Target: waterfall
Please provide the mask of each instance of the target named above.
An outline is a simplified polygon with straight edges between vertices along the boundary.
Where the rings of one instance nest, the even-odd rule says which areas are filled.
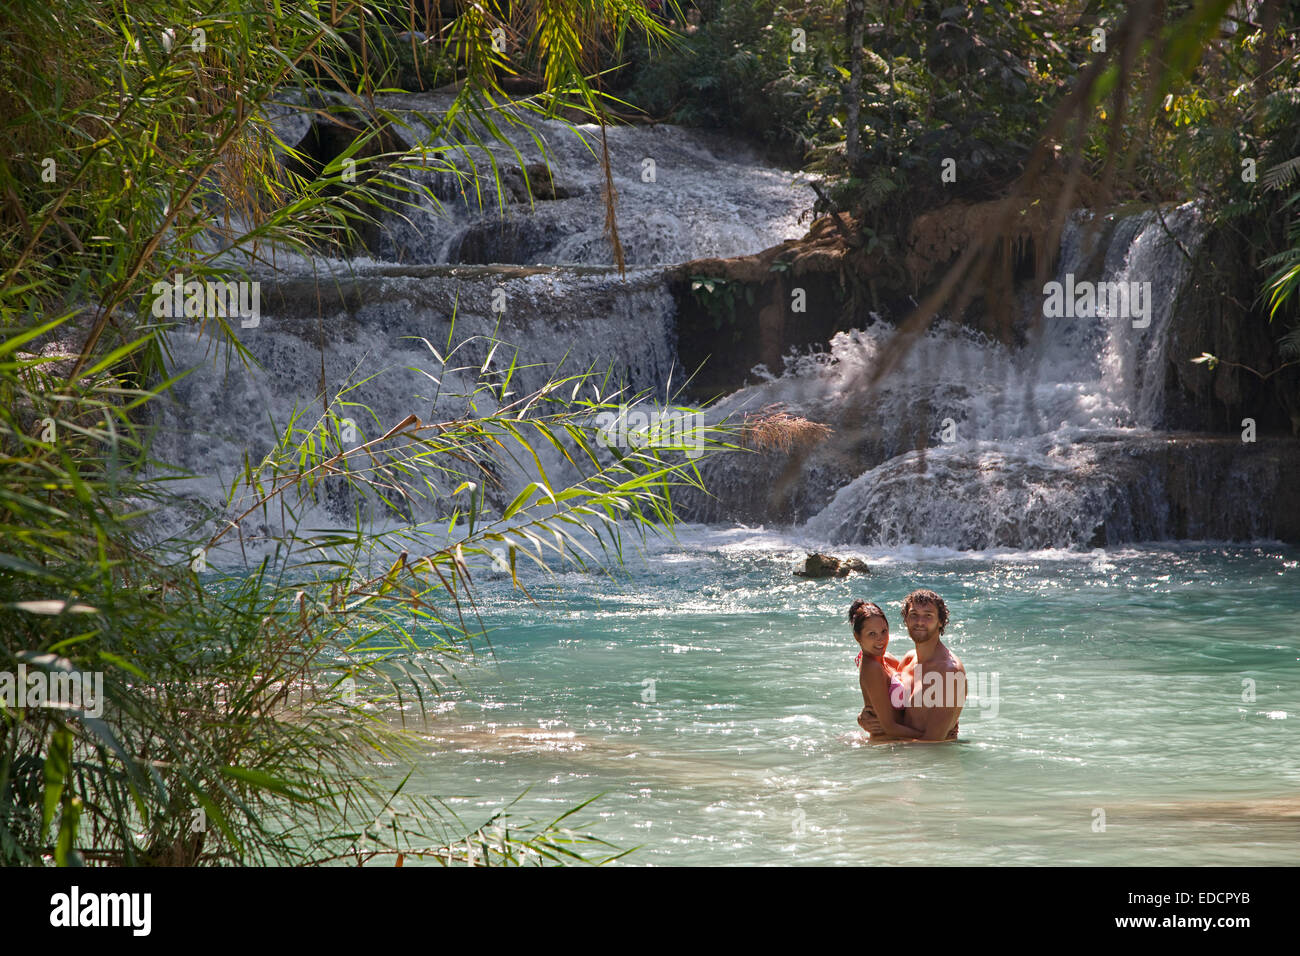
[[[1177,298],[1204,228],[1194,203],[1169,210],[1151,210],[1102,224],[1076,213],[1063,232],[1055,282],[1101,301],[1109,284],[1139,291],[1135,299],[1113,296],[1093,314],[1053,315],[1046,305],[1049,290],[1030,290],[1023,298],[1023,345],[1008,345],[953,323],[937,322],[873,392],[865,384],[895,328],[882,321],[836,336],[826,353],[791,358],[782,377],[736,392],[717,405],[716,418],[733,418],[773,403],[834,428],[831,438],[797,454],[732,454],[709,461],[704,475],[714,496],[688,495],[689,515],[701,519],[797,524],[811,541],[892,546],[914,544],[961,549],[1071,547],[1192,535],[1265,536],[1271,526],[1259,499],[1218,501],[1211,509],[1189,499],[1190,486],[1221,486],[1242,447],[1239,442],[1193,436],[1176,440],[1161,432],[1167,340]],[[1265,458],[1256,488],[1270,488],[1283,479],[1277,461]]]
[[[406,195],[406,205],[363,233],[369,248],[346,259],[263,247],[258,260],[239,260],[260,287],[260,319],[252,328],[230,323],[252,363],[213,354],[213,329],[193,320],[168,334],[172,374],[187,373],[152,411],[156,456],[188,475],[170,486],[194,504],[188,514],[169,514],[164,530],[212,516],[246,461],[255,464],[270,450],[279,431],[297,415],[309,426],[329,407],[354,425],[358,442],[376,437],[412,413],[427,421],[485,414],[557,377],[594,370],[603,395],[648,393],[662,402],[686,375],[676,364],[675,314],[663,267],[700,256],[749,254],[803,233],[800,216],[814,198],[800,176],[766,167],[742,144],[726,136],[663,126],[609,127],[610,170],[618,198],[618,226],[629,269],[619,276],[606,235],[599,127],[528,118],[529,127],[504,125],[510,143],[467,148],[434,139],[427,117],[450,103],[444,95],[379,96],[377,105],[404,118],[410,126],[389,132],[404,148],[427,147],[428,167],[404,173],[436,197]],[[537,475],[532,460],[501,464],[500,483],[487,502],[498,507]],[[375,519],[384,510],[345,494],[321,501],[319,526],[349,522],[358,503]],[[272,118],[284,143],[306,144],[313,118],[300,110],[282,110]],[[477,393],[472,408],[465,397],[482,374],[502,378],[515,361],[507,397]],[[553,482],[577,480],[562,456],[543,441],[536,450]],[[214,231],[205,241],[218,261],[236,262]],[[530,204],[522,182],[525,174],[539,197]],[[345,388],[352,406],[330,404]],[[502,172],[500,195],[489,160]],[[399,516],[409,521],[424,517],[416,510]],[[551,173],[535,165],[549,155]]]
[[[402,137],[456,163],[409,174],[429,187],[442,208],[424,198],[368,233],[369,252],[344,259],[272,251],[277,273],[253,272],[262,284],[262,323],[236,332],[258,367],[212,363],[210,338],[191,326],[171,337],[174,370],[194,369],[156,414],[158,456],[195,476],[178,485],[197,502],[218,502],[247,455],[255,463],[293,414],[313,419],[348,383],[360,383],[346,397],[370,408],[359,437],[373,437],[413,412],[427,420],[492,411],[494,400],[485,393],[467,405],[471,373],[445,373],[440,357],[452,352],[475,373],[522,364],[511,384],[520,394],[540,387],[551,375],[609,369],[612,381],[663,400],[684,371],[676,367],[675,318],[664,267],[701,257],[749,254],[802,234],[801,217],[812,197],[798,176],[765,167],[742,145],[724,137],[664,126],[610,128],[608,140],[628,274],[617,276],[604,230],[604,180],[596,128],[532,120],[545,153],[524,128],[510,128],[510,145],[463,148],[435,141],[422,114],[445,105],[445,98],[390,96],[381,104],[411,121]],[[1195,203],[1097,220],[1076,212],[1062,234],[1053,287],[1022,290],[1015,344],[1002,343],[954,322],[937,321],[874,390],[866,385],[896,327],[882,320],[836,335],[824,352],[789,357],[783,373],[729,395],[710,410],[710,421],[730,420],[774,403],[834,430],[829,440],[792,453],[727,453],[702,463],[710,494],[683,491],[679,509],[689,520],[797,525],[811,541],[889,546],[916,544],[966,549],[1064,547],[1186,536],[1258,537],[1270,534],[1269,491],[1285,478],[1277,454],[1243,464],[1233,441],[1161,433],[1174,306],[1205,228]],[[1206,504],[1245,468],[1261,494]],[[506,501],[536,474],[529,463],[505,468],[498,495]],[[312,120],[290,113],[278,119],[285,142],[298,142]],[[573,480],[562,458],[543,449],[543,464],[554,481]],[[349,517],[356,501],[326,501],[332,521]],[[489,155],[501,171],[502,192],[485,175]],[[525,175],[539,199],[527,201]]]
[[[651,270],[630,271],[625,279],[608,270],[569,271],[539,270],[521,276],[479,267],[426,267],[388,275],[382,270],[331,279],[283,278],[263,289],[260,325],[237,333],[257,364],[249,367],[211,354],[212,338],[193,327],[172,334],[170,341],[174,365],[196,371],[177,382],[156,413],[158,457],[196,475],[176,488],[207,503],[218,502],[247,457],[255,464],[271,449],[277,430],[299,412],[309,424],[323,415],[326,397],[338,415],[354,422],[358,443],[375,437],[413,413],[428,422],[492,412],[502,404],[540,389],[551,378],[592,370],[611,373],[605,392],[621,387],[663,395],[674,369],[673,301],[661,276]],[[506,395],[478,392],[471,410],[467,397],[478,383],[496,373],[500,379],[515,364]],[[508,501],[532,475],[521,473],[499,492]],[[347,518],[353,502],[333,501],[333,518]],[[347,388],[344,400],[358,405],[344,406],[333,402]]]
[[[370,232],[372,256],[381,261],[409,264],[614,264],[613,251],[605,233],[604,172],[600,126],[544,119],[512,107],[496,123],[507,142],[497,142],[482,126],[474,126],[482,147],[437,139],[432,120],[452,103],[451,95],[429,93],[376,96],[376,105],[407,124],[390,128],[388,135],[408,150],[421,151],[423,168],[403,171],[402,176],[429,188],[435,198],[405,192],[398,214],[382,214],[378,227]],[[607,126],[609,172],[617,199],[619,235],[627,264],[641,266],[671,265],[700,258],[749,255],[804,233],[803,217],[814,198],[805,176],[768,167],[742,142],[724,134],[664,125]],[[303,143],[312,121],[303,111],[283,109],[274,117],[277,133],[286,144]]]

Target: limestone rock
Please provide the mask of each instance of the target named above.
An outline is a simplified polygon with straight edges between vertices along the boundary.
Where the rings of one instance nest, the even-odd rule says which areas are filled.
[[[811,553],[806,559],[804,569],[795,571],[794,575],[811,578],[845,577],[854,572],[869,574],[869,569],[865,562],[856,558],[849,558],[843,559],[821,553]]]

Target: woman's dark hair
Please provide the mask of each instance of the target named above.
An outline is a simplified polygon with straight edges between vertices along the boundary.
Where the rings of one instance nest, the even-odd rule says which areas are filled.
[[[872,617],[879,616],[884,619],[887,627],[889,623],[885,612],[876,604],[859,599],[854,601],[850,607],[848,613],[855,636],[861,623]]]

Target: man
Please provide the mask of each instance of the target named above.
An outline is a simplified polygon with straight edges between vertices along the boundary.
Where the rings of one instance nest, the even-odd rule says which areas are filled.
[[[923,589],[912,592],[903,601],[903,621],[916,648],[903,659],[900,674],[908,693],[904,722],[922,733],[918,741],[933,742],[957,739],[958,720],[966,696],[966,672],[961,662],[940,640],[949,619],[947,605],[935,592]]]

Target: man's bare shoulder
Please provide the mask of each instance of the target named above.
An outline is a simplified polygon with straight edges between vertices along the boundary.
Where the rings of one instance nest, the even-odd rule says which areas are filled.
[[[950,649],[944,648],[948,652],[944,655],[940,655],[926,665],[926,670],[966,674],[964,666],[958,657]]]

